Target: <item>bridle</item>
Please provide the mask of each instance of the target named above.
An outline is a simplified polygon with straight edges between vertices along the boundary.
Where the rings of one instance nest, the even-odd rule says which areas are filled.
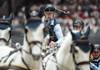
[[[32,56],[32,60],[34,60],[38,61],[40,59],[41,55],[36,55],[32,54],[32,46],[31,48],[32,44],[34,48],[35,45],[40,45],[36,47],[39,47],[41,51],[42,47],[40,46],[42,46],[42,42],[37,40],[29,41],[28,39],[27,32],[28,34],[28,30],[25,25],[25,35],[26,41],[29,47],[29,51],[26,50],[22,48],[23,51],[31,56]],[[29,70],[31,70],[28,65],[25,61],[22,55],[22,60],[27,68]]]
[[[4,41],[7,45],[8,43],[8,41],[4,38],[0,38],[0,41]]]
[[[36,56],[32,54],[32,48],[31,47],[29,47],[29,52],[24,49],[23,48],[19,49],[22,52],[22,49],[26,53],[32,56],[33,60],[39,60],[39,57],[41,57],[41,56]],[[38,44],[42,45],[42,42],[39,41],[31,41],[31,42],[28,42],[28,40],[27,40],[27,35],[26,35],[26,40],[28,42],[28,45],[30,46],[32,43],[33,45],[37,45]],[[27,68],[27,70],[32,70],[29,68],[28,64],[25,62],[25,60],[24,60],[23,56],[21,58],[23,62]],[[41,47],[38,48],[43,49]],[[23,55],[23,54],[22,54]]]
[[[11,31],[9,31],[9,35],[10,33],[8,41],[4,38],[0,38],[0,41],[4,41],[6,44],[7,45],[8,45],[11,38]]]
[[[29,45],[34,44],[34,45],[38,44],[42,45],[42,42],[38,41],[32,41],[28,43]]]
[[[79,62],[77,63],[75,56],[76,52],[77,53],[79,52],[74,48],[76,47],[72,45],[71,47],[71,51],[74,63],[75,63],[75,70],[80,70],[79,67],[79,66],[83,65],[87,65],[88,63],[88,66],[90,62],[89,61],[85,61]]]
[[[34,45],[38,44],[42,45],[42,42],[37,40],[31,41],[29,43],[27,35],[28,30],[25,28],[25,32],[26,36],[25,34],[26,40],[29,46],[32,44]],[[30,49],[31,49],[31,48],[30,47]],[[42,49],[42,48],[41,47],[41,49]]]
[[[42,46],[42,42],[37,40],[34,40],[29,42],[28,39],[27,34],[28,30],[26,29],[25,28],[25,32],[26,36],[25,34],[26,40],[29,46],[34,45],[40,44]],[[32,53],[32,49],[33,48],[29,47],[29,52],[26,51],[26,53],[31,54],[33,57],[34,59],[35,57]],[[42,47],[40,47],[38,48],[42,49]],[[25,51],[25,50],[24,49],[24,51]]]
[[[87,65],[88,64],[89,66],[90,61],[85,61],[79,62],[77,63],[76,59],[75,54],[79,52],[74,48],[76,47],[72,45],[70,51],[70,52],[72,55],[73,60],[75,65],[75,70],[80,70],[79,67],[79,66],[83,65]],[[56,61],[49,58],[47,61],[51,60],[53,62],[62,67],[63,70],[70,70],[68,68],[57,62],[57,59],[55,54],[57,53],[53,53],[53,55],[56,60]],[[57,70],[59,70],[59,67],[57,65]],[[46,66],[45,65],[45,67],[46,67]]]

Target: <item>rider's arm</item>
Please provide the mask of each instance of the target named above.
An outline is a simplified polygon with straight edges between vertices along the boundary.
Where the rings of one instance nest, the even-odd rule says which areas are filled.
[[[60,46],[63,40],[63,35],[62,30],[60,24],[56,24],[55,28],[54,26],[54,31],[57,37],[58,41],[56,42],[58,47],[59,46]]]

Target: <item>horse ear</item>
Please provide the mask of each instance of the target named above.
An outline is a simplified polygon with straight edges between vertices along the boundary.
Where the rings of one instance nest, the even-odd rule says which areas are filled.
[[[25,32],[26,34],[30,34],[31,32],[30,28],[27,26],[25,26]]]
[[[9,31],[12,29],[9,27],[6,29]]]
[[[27,26],[25,26],[25,33],[27,33],[29,29],[29,27]]]
[[[11,28],[9,27],[4,30],[7,31],[7,32],[11,30]]]

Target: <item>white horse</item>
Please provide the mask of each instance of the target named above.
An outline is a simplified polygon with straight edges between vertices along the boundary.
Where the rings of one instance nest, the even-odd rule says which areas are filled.
[[[59,48],[57,53],[56,54],[52,53],[45,58],[44,59],[43,61],[45,65],[44,64],[45,70],[78,70],[79,69],[80,70],[90,70],[89,63],[89,55],[90,51],[86,52],[86,53],[81,50],[78,46],[75,46],[71,47],[72,43],[72,37],[70,32],[68,32],[64,39],[64,40],[60,48]],[[73,51],[74,48],[77,52]],[[75,68],[79,68],[77,69]]]
[[[21,47],[19,44],[20,48],[16,50],[8,47],[4,48],[5,47],[0,47],[0,70],[11,70],[9,69],[14,70],[42,70],[42,65],[41,50],[43,38],[43,31],[44,25],[42,24],[36,24],[36,26],[33,30],[32,32],[31,30],[27,28],[25,32],[24,37],[23,45]]]

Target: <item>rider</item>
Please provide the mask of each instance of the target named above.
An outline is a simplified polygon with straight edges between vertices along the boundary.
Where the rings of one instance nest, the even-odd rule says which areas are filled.
[[[70,29],[72,35],[73,41],[73,45],[75,45],[79,46],[86,52],[88,52],[90,48],[91,47],[86,47],[89,46],[88,36],[89,34],[90,28],[87,29],[87,31],[84,31],[84,24],[82,20],[80,19],[75,19],[73,25],[73,29]],[[87,48],[87,49],[86,50],[86,48]]]
[[[45,28],[44,29],[45,33],[49,34],[50,38],[49,39],[49,46],[51,47],[60,46],[62,42],[63,36],[63,35],[60,24],[58,23],[56,18],[55,15],[55,11],[56,11],[55,7],[51,4],[48,4],[45,6],[43,19],[45,19],[43,21],[45,25]]]
[[[89,34],[90,29],[88,28],[85,32],[84,29],[84,24],[82,20],[80,19],[75,19],[73,25],[73,29],[71,30],[70,28],[73,38],[73,40],[84,39],[84,38],[87,39]]]
[[[91,50],[92,60],[90,62],[90,66],[91,70],[100,70],[100,45],[99,44],[95,44],[92,51]]]

